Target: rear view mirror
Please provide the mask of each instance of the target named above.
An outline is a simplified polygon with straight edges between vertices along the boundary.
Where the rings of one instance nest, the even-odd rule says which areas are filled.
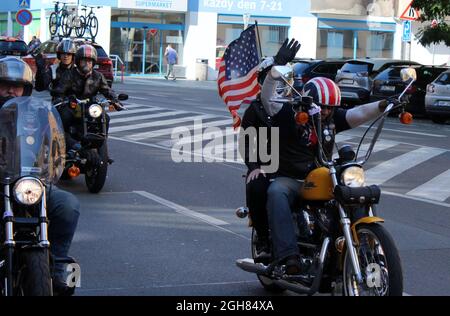
[[[406,82],[407,81],[411,79],[414,81],[417,79],[417,75],[415,69],[411,68],[403,68],[402,70],[401,68],[401,73],[400,73],[402,81]]]
[[[128,100],[128,95],[126,94],[119,94],[118,97],[119,100],[122,101]]]
[[[287,81],[293,78],[293,71],[291,67],[287,66],[274,66],[273,68],[272,66],[271,73],[272,77],[276,80],[283,81]]]

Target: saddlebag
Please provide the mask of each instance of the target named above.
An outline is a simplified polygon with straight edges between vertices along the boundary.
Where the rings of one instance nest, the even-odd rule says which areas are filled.
[[[352,205],[359,204],[357,205],[378,204],[381,194],[380,186],[374,185],[369,186],[357,188],[339,185],[335,187],[334,193],[336,200],[340,203],[344,205]]]

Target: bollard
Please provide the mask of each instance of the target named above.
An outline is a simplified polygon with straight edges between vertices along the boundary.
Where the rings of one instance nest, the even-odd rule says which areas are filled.
[[[124,83],[124,66],[122,63],[121,68],[121,83]]]

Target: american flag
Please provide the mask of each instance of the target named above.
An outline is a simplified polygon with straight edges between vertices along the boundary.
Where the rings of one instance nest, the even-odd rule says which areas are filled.
[[[254,100],[260,91],[257,79],[257,74],[258,66],[260,62],[257,49],[256,30],[256,25],[253,25],[242,32],[239,38],[230,43],[226,49],[219,68],[218,83],[219,94],[226,104],[233,116],[243,103],[249,103]]]

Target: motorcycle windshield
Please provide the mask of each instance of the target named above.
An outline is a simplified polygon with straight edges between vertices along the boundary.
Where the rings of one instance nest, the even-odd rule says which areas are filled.
[[[63,171],[65,160],[65,142],[63,126],[59,114],[56,109],[47,102],[33,97],[17,97],[6,102],[0,109],[0,180],[5,183],[11,183],[21,177],[28,176],[37,177],[47,184],[57,182]]]

